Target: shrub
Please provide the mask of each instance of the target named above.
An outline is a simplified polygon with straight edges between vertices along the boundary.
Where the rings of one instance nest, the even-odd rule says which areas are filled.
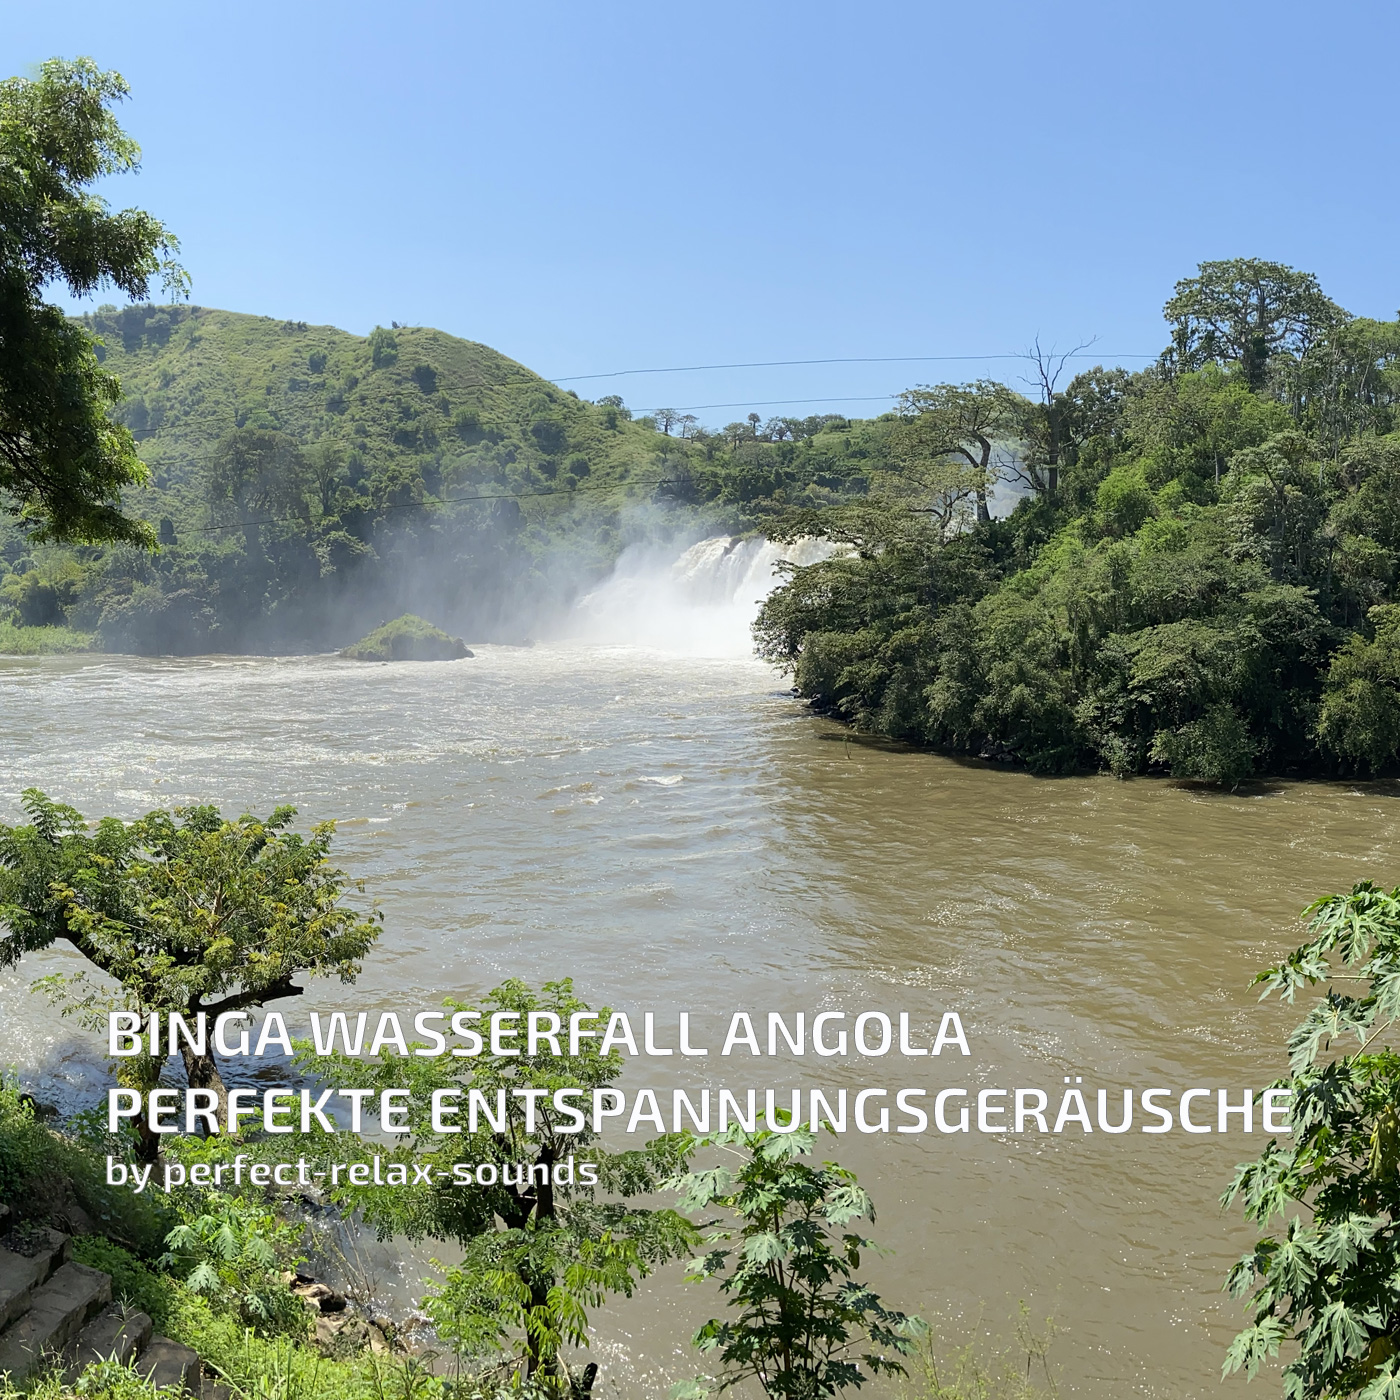
[[[71,1208],[76,1205],[101,1232],[123,1243],[138,1255],[154,1256],[172,1222],[167,1206],[123,1188],[106,1185],[104,1156],[82,1140],[53,1130],[37,1120],[32,1103],[13,1082],[0,1086],[0,1199],[16,1208],[20,1219],[71,1229]]]
[[[145,1313],[152,1318],[157,1331],[165,1331],[177,1302],[178,1287],[170,1277],[155,1272],[128,1250],[106,1238],[93,1235],[74,1239],[71,1253],[78,1262],[106,1273],[112,1277],[114,1298]]]

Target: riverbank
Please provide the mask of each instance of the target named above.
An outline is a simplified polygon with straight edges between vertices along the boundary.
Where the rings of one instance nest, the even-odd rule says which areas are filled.
[[[20,626],[8,621],[0,621],[0,656],[70,655],[98,651],[95,634],[81,632],[65,626]]]

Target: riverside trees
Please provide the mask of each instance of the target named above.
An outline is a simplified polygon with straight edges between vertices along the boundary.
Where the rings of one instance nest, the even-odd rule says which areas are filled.
[[[114,214],[90,189],[98,179],[138,169],[140,149],[120,128],[110,108],[129,91],[119,74],[99,70],[89,59],[44,63],[37,78],[13,78],[0,82],[0,498],[36,537],[62,540],[155,543],[149,526],[125,513],[121,491],[148,479],[129,430],[107,416],[123,395],[117,378],[102,368],[90,334],[43,299],[46,288],[59,281],[76,297],[113,284],[133,299],[144,298],[156,278],[180,292],[186,277],[173,259],[177,242],[161,222],[134,208]]]
[[[947,441],[942,470],[990,467],[999,442],[1008,461],[1035,467],[1038,480],[1005,520],[979,519],[953,529],[871,469],[866,499],[788,514],[775,532],[826,536],[856,551],[801,570],[765,604],[755,630],[760,653],[792,670],[800,693],[861,729],[1021,762],[1042,773],[1098,766],[1122,775],[1153,771],[1234,786],[1256,772],[1393,771],[1400,762],[1400,687],[1388,610],[1400,600],[1400,324],[1352,318],[1327,299],[1310,276],[1273,263],[1204,263],[1166,305],[1175,340],[1159,364],[1135,374],[1097,368],[1045,393],[1041,404],[983,385],[980,402],[1001,405],[972,454]],[[913,415],[889,437],[938,437],[948,406],[965,398],[968,389],[906,397]]]
[[[90,833],[80,813],[30,788],[21,797],[29,823],[0,830],[0,967],[62,940],[118,984],[115,992],[85,984],[81,977],[51,979],[52,989],[80,1011],[102,1015],[112,1008],[181,1013],[190,1025],[301,993],[298,976],[334,976],[352,982],[379,934],[379,914],[354,910],[345,896],[361,888],[328,860],[334,823],[319,824],[307,838],[288,830],[296,809],[280,806],[265,821],[247,814],[228,820],[212,805],[153,812],[131,824],[107,817]],[[186,1040],[179,1045],[190,1086],[211,1091],[221,1123],[227,1119],[227,1099],[210,1040],[197,1047]],[[151,1088],[166,1056],[148,1053],[120,1063],[132,1087]],[[143,1155],[153,1159],[160,1141],[143,1128]]]

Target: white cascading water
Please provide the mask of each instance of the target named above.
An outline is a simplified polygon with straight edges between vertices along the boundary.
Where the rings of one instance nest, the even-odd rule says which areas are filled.
[[[753,654],[751,627],[764,600],[783,579],[776,567],[783,561],[806,565],[832,556],[836,548],[824,540],[804,540],[781,546],[760,538],[717,536],[697,542],[678,554],[656,546],[633,545],[623,552],[608,580],[578,601],[567,626],[570,639],[601,644],[636,646],[697,657],[746,657]]]

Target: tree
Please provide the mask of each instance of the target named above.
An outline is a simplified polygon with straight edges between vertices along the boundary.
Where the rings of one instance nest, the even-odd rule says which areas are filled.
[[[1272,359],[1281,353],[1300,359],[1331,330],[1348,319],[1347,313],[1322,292],[1315,276],[1278,263],[1255,259],[1235,259],[1199,263],[1197,276],[1179,281],[1162,314],[1173,325],[1173,353],[1181,368],[1194,369],[1211,360],[1237,363],[1253,391],[1264,387]]]
[[[1042,347],[1038,336],[1025,356],[1033,365],[1034,376],[1031,382],[1038,395],[1038,401],[1022,400],[1018,434],[1025,445],[1018,462],[1009,471],[1039,493],[1056,490],[1063,459],[1072,448],[1074,396],[1068,391],[1059,391],[1058,383],[1069,360],[1088,348],[1092,341],[1082,342],[1066,353]],[[1071,390],[1080,382],[1077,376],[1071,383]],[[1101,365],[1094,372],[1103,374]]]
[[[706,1236],[709,1244],[740,1240],[739,1248],[714,1248],[692,1262],[690,1277],[699,1283],[717,1278],[735,1316],[707,1321],[694,1336],[695,1344],[703,1354],[718,1353],[721,1374],[677,1387],[676,1396],[700,1397],[756,1380],[769,1400],[822,1400],[863,1384],[869,1376],[905,1374],[898,1357],[908,1355],[925,1327],[921,1320],[886,1308],[869,1287],[854,1280],[862,1251],[875,1248],[872,1241],[846,1228],[857,1219],[875,1220],[873,1202],[852,1173],[829,1162],[817,1167],[798,1160],[812,1152],[817,1133],[785,1117],[781,1131],[746,1132],[740,1125],[695,1139],[693,1149],[714,1149],[740,1159],[737,1169],[719,1166],[679,1175],[666,1184],[678,1193],[685,1211],[725,1210],[732,1220]]]
[[[119,985],[116,994],[75,986],[75,979],[53,984],[54,991],[75,1000],[78,1010],[101,1015],[114,1006],[141,1012],[179,1012],[194,1030],[200,1012],[213,1019],[303,993],[293,980],[304,974],[353,981],[378,935],[380,915],[355,911],[343,901],[348,889],[361,890],[327,859],[335,824],[320,824],[307,839],[288,830],[296,809],[280,806],[264,821],[248,815],[226,820],[212,805],[158,811],[129,824],[106,817],[90,835],[82,814],[30,788],[21,799],[30,824],[0,830],[0,967],[63,940]],[[209,1039],[202,1052],[183,1042],[181,1051],[189,1084],[215,1092],[220,1121],[226,1121],[227,1097]],[[158,1075],[163,1056],[132,1068],[139,1074]],[[159,1146],[147,1137],[142,1145],[151,1156]]]
[[[120,128],[110,109],[130,91],[118,73],[102,71],[89,59],[54,60],[43,63],[38,78],[0,81],[0,492],[8,499],[5,508],[39,538],[73,541],[124,541],[149,547],[154,541],[149,526],[123,512],[122,490],[148,479],[130,432],[107,416],[123,395],[117,378],[101,368],[91,336],[42,296],[57,281],[76,297],[113,284],[132,299],[144,299],[157,276],[174,293],[185,289],[186,276],[173,259],[178,243],[161,222],[139,209],[115,213],[90,188],[98,179],[139,169],[139,148]]]
[[[205,492],[216,520],[242,529],[245,539],[245,550],[251,559],[261,555],[261,527],[266,516],[294,517],[307,527],[310,521],[305,492],[311,477],[305,458],[295,440],[279,432],[244,426],[225,434],[215,446],[205,472]]]
[[[986,496],[998,477],[999,465],[993,462],[994,442],[1012,432],[1024,401],[1012,391],[995,381],[982,380],[962,385],[920,386],[900,394],[898,408],[902,417],[922,420],[918,425],[919,448],[924,454],[960,458],[970,469],[969,483],[976,502],[977,522],[984,523],[991,519]]]
[[[392,331],[376,325],[368,338],[367,343],[371,353],[371,362],[374,369],[388,368],[396,364],[399,357],[399,341]],[[398,322],[393,322],[394,327],[398,328]]]
[[[652,416],[656,424],[669,437],[672,428],[680,422],[680,414],[674,408],[661,408],[654,411]]]
[[[1400,748],[1400,606],[1388,604],[1370,608],[1368,617],[1375,631],[1371,641],[1354,634],[1332,655],[1316,726],[1321,743],[1357,768],[1364,767],[1377,774],[1393,763]]]
[[[561,1348],[586,1344],[589,1308],[601,1305],[609,1293],[628,1295],[656,1264],[683,1256],[696,1242],[693,1228],[674,1211],[630,1208],[626,1198],[652,1192],[683,1164],[684,1140],[662,1136],[638,1151],[610,1152],[601,1147],[597,1123],[587,1115],[594,1090],[608,1090],[623,1069],[620,1051],[600,1054],[596,1040],[581,1039],[576,1052],[555,1054],[545,1030],[563,1051],[573,1015],[591,1016],[595,1031],[611,1019],[607,1007],[592,1015],[567,979],[544,984],[537,992],[514,978],[489,993],[479,1006],[448,1000],[446,1015],[479,1027],[497,1013],[513,1018],[525,1048],[514,1050],[509,1033],[492,1050],[488,1030],[477,1053],[464,1057],[391,1055],[367,1061],[346,1055],[303,1057],[303,1068],[333,1077],[337,1084],[373,1089],[409,1088],[412,1135],[394,1159],[432,1168],[424,1186],[341,1187],[335,1197],[388,1235],[456,1241],[464,1253],[460,1263],[448,1269],[426,1304],[439,1334],[468,1356],[513,1348],[526,1377],[564,1388],[569,1380]],[[449,1092],[460,1131],[440,1131],[433,1125],[432,1095]],[[555,1094],[572,1090],[579,1107],[562,1109]],[[586,1161],[598,1170],[593,1184],[579,1168]]]
[[[1308,940],[1279,965],[1261,972],[1254,981],[1291,1003],[1304,988],[1326,987],[1289,1038],[1290,1074],[1276,1086],[1290,1091],[1292,1134],[1283,1142],[1272,1138],[1258,1159],[1242,1165],[1222,1200],[1242,1202],[1246,1218],[1273,1229],[1233,1266],[1226,1286],[1237,1297],[1252,1295],[1253,1322],[1232,1341],[1223,1373],[1245,1370],[1250,1377],[1288,1341],[1298,1343],[1298,1355],[1283,1368],[1284,1393],[1292,1400],[1359,1395],[1366,1400],[1391,1400],[1400,1393],[1400,1050],[1395,1039],[1400,1006],[1400,889],[1386,891],[1364,881],[1348,894],[1323,897],[1306,910]]]
[[[888,469],[871,471],[872,493],[899,501],[908,512],[929,517],[938,538],[944,539],[966,524],[967,503],[978,500],[980,490],[983,505],[990,480],[988,470],[965,453],[949,452],[947,426],[939,414],[929,412],[903,418],[888,438]]]
[[[333,438],[321,438],[304,454],[310,476],[314,482],[322,516],[329,516],[332,512],[338,487],[345,479],[349,458],[344,444]]]

